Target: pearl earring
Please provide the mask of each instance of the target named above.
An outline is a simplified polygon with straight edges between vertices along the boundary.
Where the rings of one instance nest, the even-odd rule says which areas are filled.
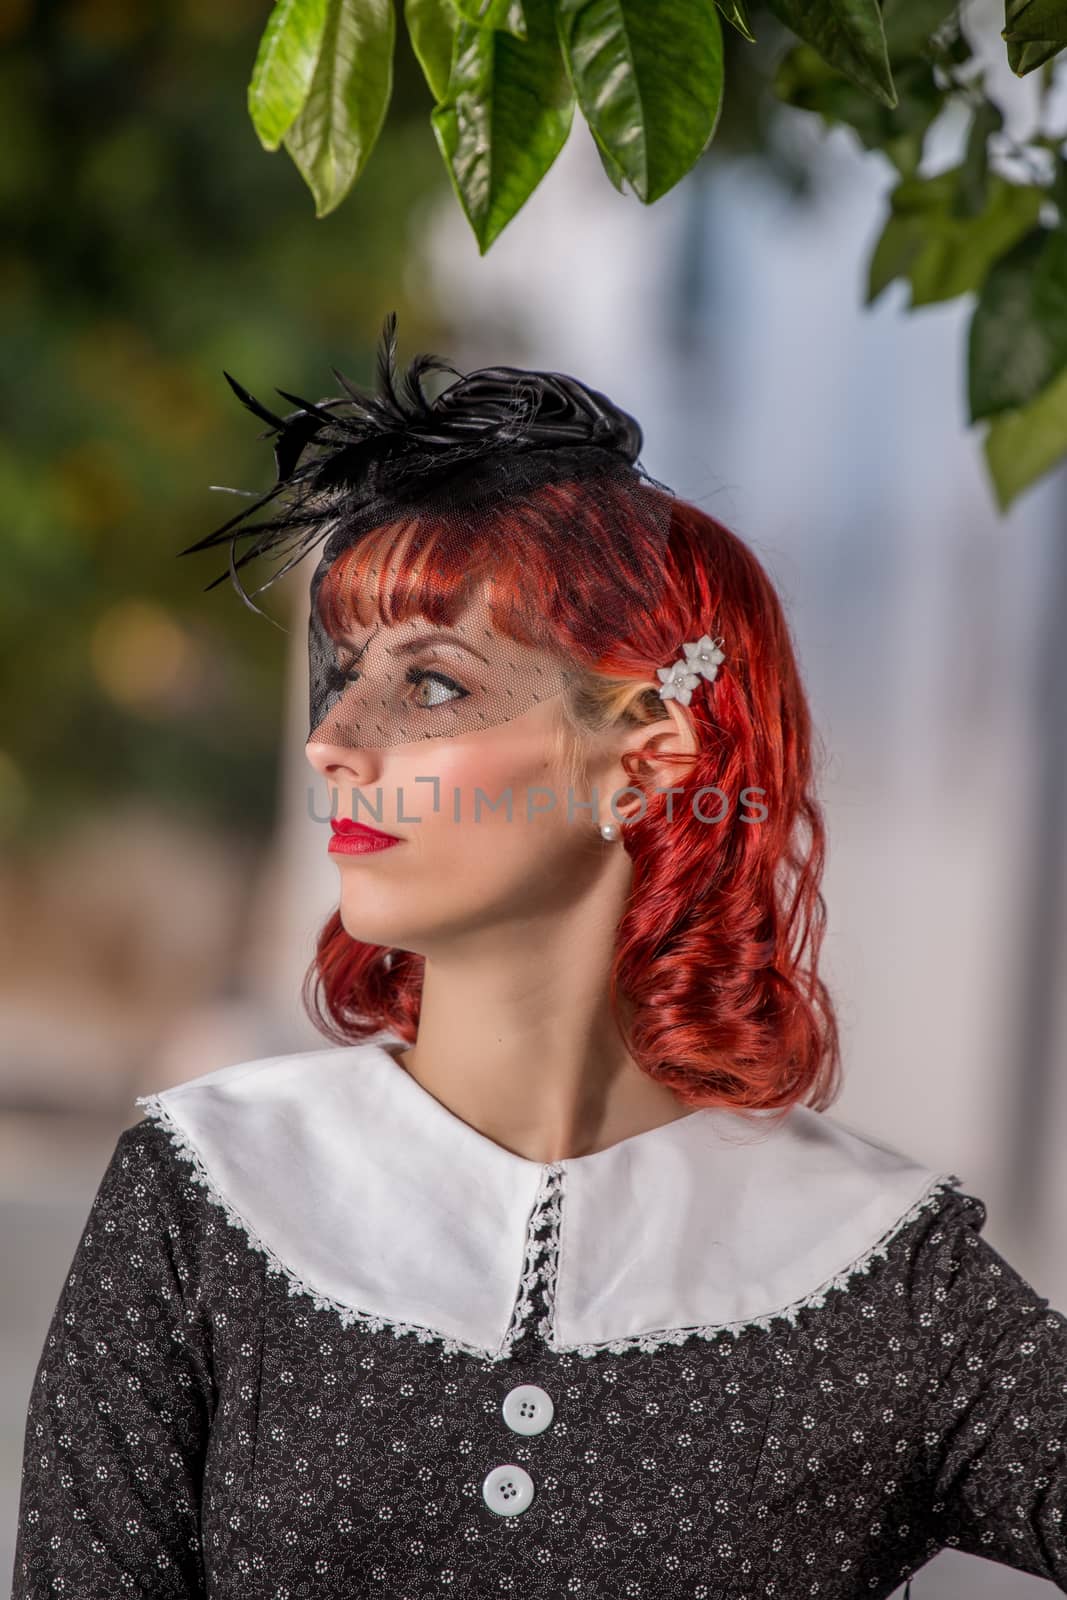
[[[604,840],[610,842],[616,842],[621,839],[622,830],[619,824],[615,822],[607,822],[599,825],[599,831]]]

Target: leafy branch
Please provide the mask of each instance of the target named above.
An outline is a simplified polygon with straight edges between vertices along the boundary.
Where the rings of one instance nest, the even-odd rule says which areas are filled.
[[[976,297],[968,343],[969,422],[987,424],[983,445],[1000,509],[1067,455],[1067,137],[1039,127],[1022,146],[1006,134],[1004,109],[991,97],[965,29],[962,0],[769,0],[757,23],[785,44],[770,81],[778,100],[852,130],[867,149],[881,151],[897,172],[886,221],[868,264],[867,303],[898,278],[910,284],[910,310],[970,293]],[[431,127],[451,182],[483,255],[540,183],[568,138],[577,108],[587,123],[609,181],[649,206],[674,187],[711,145],[722,114],[729,44],[757,45],[756,7],[745,0],[435,0],[401,0],[404,25],[432,97]],[[277,0],[260,42],[248,94],[249,112],[265,149],[286,148],[314,196],[317,217],[333,212],[361,176],[383,125],[391,96],[398,21],[393,0]],[[1050,98],[1055,59],[1067,46],[1065,0],[1005,0],[1003,39],[1016,77],[1040,71],[1042,117]],[[934,175],[921,171],[927,133],[940,116],[962,110],[970,120],[963,154],[957,166]]]

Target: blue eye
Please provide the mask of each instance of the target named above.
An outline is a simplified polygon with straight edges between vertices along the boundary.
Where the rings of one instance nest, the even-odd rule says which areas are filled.
[[[405,681],[419,688],[425,683],[431,682],[446,689],[455,692],[443,698],[428,702],[416,700],[416,704],[425,709],[431,709],[435,706],[457,701],[467,696],[469,692],[446,675],[432,670],[425,670],[414,666],[409,668],[405,676]]]

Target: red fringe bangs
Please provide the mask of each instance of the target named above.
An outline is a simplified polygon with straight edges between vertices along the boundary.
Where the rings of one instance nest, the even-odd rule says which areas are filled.
[[[614,620],[624,635],[648,613],[647,596],[662,582],[663,552],[674,503],[658,490],[642,485],[641,516],[635,516],[631,489],[610,480],[597,481],[595,490],[583,482],[552,482],[529,490],[506,506],[400,520],[376,528],[336,558],[324,574],[317,596],[319,614],[328,632],[339,639],[354,625],[405,623],[417,615],[438,626],[454,625],[471,595],[485,584],[498,630],[524,644],[548,646],[592,666],[602,657],[605,641],[604,596],[610,593]],[[624,571],[605,572],[619,543],[618,528],[626,528],[627,553]]]

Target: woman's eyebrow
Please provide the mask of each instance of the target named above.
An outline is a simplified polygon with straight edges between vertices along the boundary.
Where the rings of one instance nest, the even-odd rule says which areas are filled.
[[[396,656],[412,654],[424,645],[440,642],[453,645],[470,653],[487,665],[489,659],[453,633],[440,630],[416,637],[387,650],[390,655]]]

